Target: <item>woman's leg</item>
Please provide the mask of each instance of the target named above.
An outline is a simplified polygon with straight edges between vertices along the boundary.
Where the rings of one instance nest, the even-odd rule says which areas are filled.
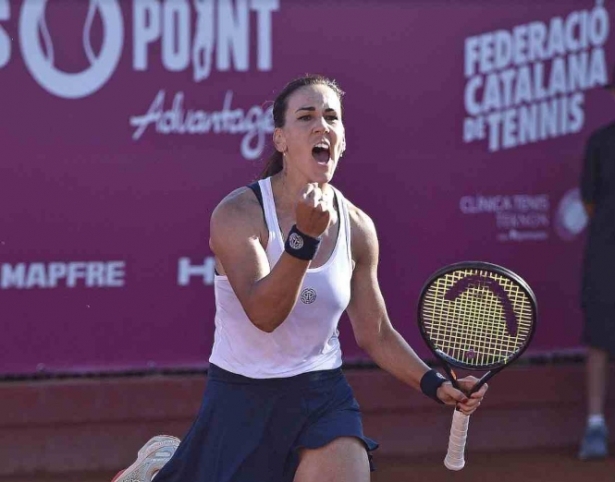
[[[370,469],[367,452],[364,443],[355,437],[339,437],[323,447],[312,449],[302,448],[299,455],[299,465],[295,475],[294,482],[370,482]]]

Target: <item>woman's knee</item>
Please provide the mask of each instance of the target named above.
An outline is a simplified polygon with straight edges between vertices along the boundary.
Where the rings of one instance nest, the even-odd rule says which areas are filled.
[[[366,448],[362,441],[355,437],[339,437],[322,447],[311,449],[301,449],[299,466],[296,473],[295,482],[330,481],[342,482],[349,481],[356,482],[369,481],[369,462]]]

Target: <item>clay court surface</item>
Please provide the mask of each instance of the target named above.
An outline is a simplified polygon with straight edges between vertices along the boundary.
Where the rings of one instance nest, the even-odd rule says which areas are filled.
[[[423,481],[438,482],[442,481],[469,482],[495,481],[500,482],[565,482],[569,481],[582,482],[603,482],[615,480],[615,457],[599,462],[578,462],[574,456],[574,448],[563,450],[551,451],[492,453],[481,453],[471,454],[466,468],[459,472],[450,472],[442,466],[440,460],[435,456],[422,457],[418,459],[408,457],[401,459],[394,458],[378,459],[379,469],[372,477],[372,482],[388,482]],[[113,473],[78,474],[16,478],[0,478],[0,482],[110,482]]]
[[[602,482],[615,480],[615,458],[597,462],[580,462],[576,460],[574,447],[566,450],[527,452],[488,453],[470,454],[467,466],[460,472],[451,473],[442,466],[440,459],[432,456],[423,457],[419,460],[412,459],[383,461],[381,473],[372,478],[372,482],[415,481],[423,481],[438,482],[442,481],[469,482],[495,481],[500,482],[565,482],[569,481],[582,482]]]
[[[581,462],[576,459],[576,448],[584,427],[583,368],[581,363],[522,366],[505,371],[492,384],[488,400],[472,418],[468,442],[467,466],[460,472],[450,472],[442,465],[450,424],[450,411],[395,381],[388,375],[376,370],[347,371],[347,376],[362,406],[366,434],[381,442],[381,447],[373,456],[378,469],[372,476],[372,482],[412,481],[495,482],[598,482],[615,481],[615,444],[611,448],[612,457],[603,461]],[[200,402],[205,379],[203,375],[151,376],[138,378],[32,381],[0,384],[0,397],[3,407],[0,416],[0,482],[110,482],[116,472],[132,463],[140,446],[155,433],[183,434],[192,421]],[[607,420],[613,434],[615,423],[612,411],[608,409]],[[615,395],[610,393],[608,407],[614,407]],[[615,386],[615,370],[611,370],[610,386]]]

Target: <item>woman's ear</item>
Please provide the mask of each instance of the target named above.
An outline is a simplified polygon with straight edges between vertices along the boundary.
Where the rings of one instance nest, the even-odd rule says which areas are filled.
[[[284,153],[286,152],[287,148],[286,142],[284,134],[280,128],[275,128],[274,131],[273,135],[273,139],[274,145],[277,151]]]

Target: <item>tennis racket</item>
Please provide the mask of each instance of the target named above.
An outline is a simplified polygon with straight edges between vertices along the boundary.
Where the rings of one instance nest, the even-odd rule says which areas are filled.
[[[476,392],[492,377],[519,357],[530,343],[536,326],[537,312],[535,296],[528,284],[520,277],[506,268],[485,262],[461,262],[441,268],[429,278],[421,292],[418,305],[418,320],[420,331],[426,343],[442,364],[455,388],[460,389],[453,367],[470,370],[487,371],[467,395]],[[449,470],[461,470],[465,464],[465,449],[469,419],[467,415],[455,409],[444,464]]]

